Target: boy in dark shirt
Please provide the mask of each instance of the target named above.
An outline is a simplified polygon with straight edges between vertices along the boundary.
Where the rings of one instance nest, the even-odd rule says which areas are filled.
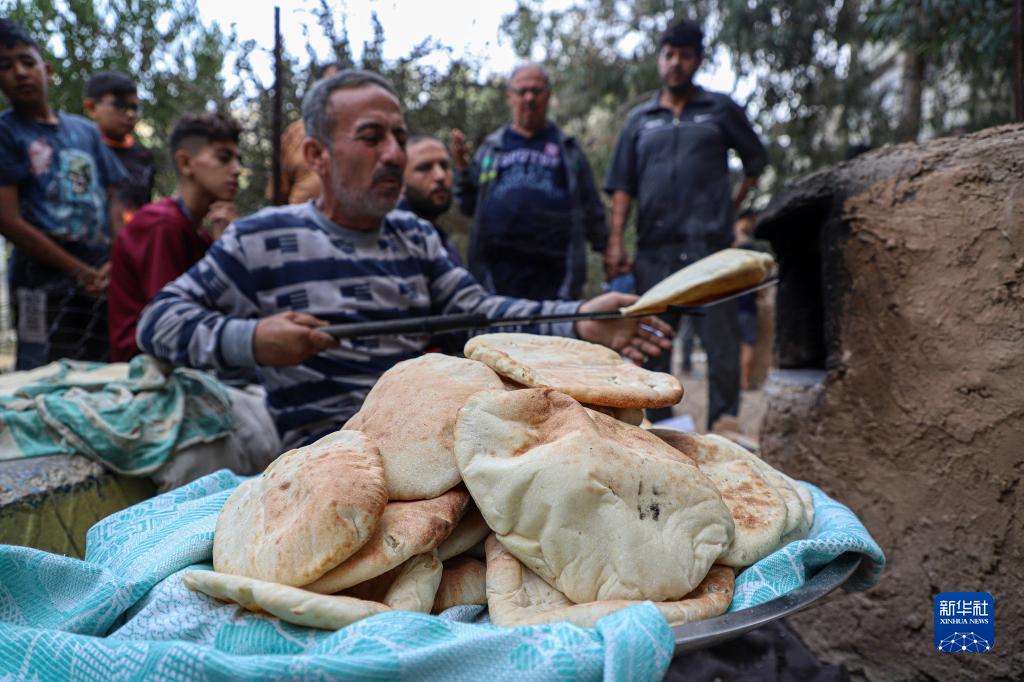
[[[115,71],[102,71],[94,74],[87,83],[84,109],[96,124],[105,143],[123,165],[128,174],[128,180],[121,188],[119,195],[125,224],[130,220],[135,211],[151,201],[155,176],[155,165],[152,152],[135,139],[133,132],[141,114],[141,106],[138,98],[136,85],[127,74]]]
[[[121,226],[115,191],[126,175],[120,163],[104,145],[94,125],[82,117],[53,111],[47,97],[52,68],[43,58],[38,45],[20,25],[0,17],[0,87],[12,107],[0,114],[0,233],[15,245],[10,264],[10,282],[17,320],[17,370],[30,369],[61,358],[105,361],[109,354],[104,293],[108,279],[111,235]]]
[[[174,280],[204,256],[208,248],[233,218],[233,201],[238,189],[238,179],[242,169],[238,148],[239,126],[232,118],[218,113],[185,114],[175,125],[171,133],[170,146],[179,181],[173,196],[142,207],[118,235],[114,243],[109,291],[109,321],[112,359],[125,362],[140,352],[136,344],[136,327],[141,311],[167,283]],[[214,223],[214,235],[204,224],[204,220]]]

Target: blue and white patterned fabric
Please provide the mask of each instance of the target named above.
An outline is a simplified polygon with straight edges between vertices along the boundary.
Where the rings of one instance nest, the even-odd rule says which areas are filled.
[[[675,647],[671,630],[651,604],[640,604],[601,620],[593,630],[564,624],[511,628],[480,624],[480,607],[456,607],[437,617],[405,612],[382,613],[333,633],[299,627],[215,601],[182,587],[179,574],[187,568],[209,568],[216,516],[233,489],[243,480],[225,470],[105,518],[88,532],[86,560],[82,561],[22,547],[0,546],[0,677],[41,680],[166,680],[328,678],[347,676],[377,679],[499,680],[598,679],[654,680],[665,676]],[[820,511],[805,549],[779,552],[746,572],[757,576],[752,590],[744,589],[746,606],[759,603],[802,581],[811,565],[785,572],[775,557],[786,555],[786,561],[822,563],[844,551],[860,547],[868,557],[853,586],[862,590],[876,581],[884,559],[878,547],[850,511],[812,487]]]

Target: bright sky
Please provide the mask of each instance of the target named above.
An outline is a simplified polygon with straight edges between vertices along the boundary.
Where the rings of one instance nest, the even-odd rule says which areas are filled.
[[[451,48],[454,57],[467,56],[479,59],[486,73],[508,73],[517,61],[510,44],[498,38],[501,18],[515,9],[516,0],[347,0],[339,3],[335,0],[331,5],[343,8],[346,13],[349,37],[357,56],[364,41],[372,37],[371,12],[376,11],[383,25],[385,58],[391,60],[405,56],[425,38],[432,38]],[[270,51],[273,47],[273,7],[281,7],[281,30],[286,50],[305,59],[305,31],[306,26],[321,60],[329,58],[329,48],[310,10],[319,4],[314,0],[245,0],[241,3],[218,0],[198,0],[200,15],[205,22],[215,21],[225,28],[234,25],[241,40],[253,39],[268,51],[254,57],[254,63],[264,81],[269,83],[272,70]],[[710,89],[731,92],[736,78],[727,61],[720,58],[716,69],[707,64],[695,80]],[[565,8],[573,4],[573,0],[544,0],[543,9],[548,10]],[[438,54],[433,61],[435,66],[445,69],[449,59],[447,55]],[[734,94],[742,100],[750,90],[750,84],[741,83]]]

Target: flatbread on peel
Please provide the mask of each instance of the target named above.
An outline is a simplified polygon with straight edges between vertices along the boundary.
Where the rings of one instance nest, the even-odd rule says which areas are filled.
[[[683,387],[676,378],[669,374],[647,370],[623,360],[616,352],[603,346],[576,339],[514,333],[498,333],[477,336],[470,339],[464,349],[465,356],[482,362],[504,377],[533,388],[551,388],[571,396],[582,403],[621,408],[647,408],[671,406],[679,402],[683,394]]]
[[[696,305],[712,301],[761,283],[770,275],[775,262],[773,257],[767,254],[746,249],[729,248],[717,252],[687,266],[655,285],[632,304],[622,309],[623,314],[654,313],[664,312],[670,305]]]
[[[692,459],[718,489],[733,518],[735,529],[733,542],[725,553],[718,559],[718,563],[735,567],[744,567],[755,563],[777,549],[787,527],[788,513],[786,502],[773,483],[767,480],[760,467],[751,461],[751,453],[724,438],[704,436],[670,429],[656,428],[649,430]]]
[[[413,611],[423,613],[430,613],[442,576],[443,567],[434,550],[414,557],[403,564],[396,577],[386,593],[383,601],[385,605],[395,610]]]
[[[443,575],[434,602],[432,612],[436,614],[454,606],[467,604],[486,605],[487,599],[485,587],[486,571],[485,562],[463,555],[445,562]]]
[[[391,610],[384,604],[341,596],[329,596],[312,593],[300,588],[240,576],[207,571],[194,570],[184,573],[182,583],[191,590],[203,593],[218,600],[235,603],[252,612],[269,614],[293,624],[327,630],[337,630],[359,620]]]
[[[390,570],[416,555],[431,551],[447,538],[459,522],[470,499],[465,489],[460,486],[434,499],[388,503],[373,535],[357,553],[316,580],[304,586],[307,590],[324,594],[333,594],[366,581]]]
[[[456,456],[463,479],[485,519],[505,548],[551,585],[576,603],[607,599],[679,599],[694,589],[732,540],[733,521],[717,490],[695,465],[675,449],[645,431],[584,408],[569,396],[549,389],[483,392],[474,395],[460,412],[456,428]]]
[[[460,479],[452,450],[454,425],[457,413],[468,397],[479,390],[493,390],[502,388],[502,381],[491,369],[479,362],[430,352],[420,357],[399,363],[384,373],[369,392],[360,410],[345,424],[344,429],[364,432],[380,449],[390,501],[434,498],[457,485]]]
[[[533,625],[557,622],[569,622],[581,627],[594,627],[600,619],[625,608],[642,602],[638,600],[605,600],[575,605],[523,565],[496,540],[492,535],[487,541],[486,588],[489,616],[492,623],[503,626]],[[671,627],[720,615],[727,610],[732,600],[735,576],[733,569],[715,564],[696,589],[681,600],[657,602],[653,603]]]
[[[263,474],[240,485],[227,500],[217,519],[213,548],[213,563],[216,571],[255,578],[286,585],[303,585],[316,579],[354,554],[372,535],[387,501],[383,467],[377,447],[364,434],[354,431],[339,431],[324,437],[312,444],[286,452],[269,465]]]

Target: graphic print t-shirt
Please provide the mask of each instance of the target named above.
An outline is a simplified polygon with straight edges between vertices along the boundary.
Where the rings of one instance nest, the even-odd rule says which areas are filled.
[[[567,175],[555,128],[551,126],[532,138],[525,137],[508,128],[504,134],[503,149],[496,159],[494,184],[484,208],[485,249],[492,254],[506,257],[509,252],[527,254],[535,258],[563,260],[568,249],[571,218],[571,203],[568,190]]]
[[[111,242],[106,187],[123,183],[127,176],[121,164],[103,142],[94,125],[82,117],[60,113],[56,124],[39,123],[19,116],[11,109],[0,114],[0,185],[17,185],[20,213],[26,221],[45,232],[71,253],[92,263],[101,262],[109,256]]]
[[[119,147],[107,145],[121,163],[128,175],[128,179],[123,183],[119,191],[119,197],[126,212],[133,213],[145,205],[151,202],[155,177],[155,161],[151,151],[135,140],[132,145]]]

